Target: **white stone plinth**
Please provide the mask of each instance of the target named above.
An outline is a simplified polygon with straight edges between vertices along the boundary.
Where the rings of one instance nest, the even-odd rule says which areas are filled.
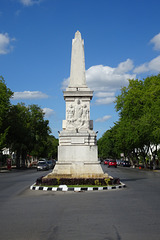
[[[96,135],[94,131],[87,132],[83,132],[83,131],[78,133],[67,131],[63,131],[60,133],[60,137],[58,151],[58,161],[51,175],[55,177],[66,177],[64,176],[72,177],[76,177],[80,178],[83,177],[87,178],[92,177],[107,177],[105,176],[103,171],[99,161],[98,162],[96,139]]]
[[[58,162],[73,162],[71,163],[80,162],[88,162],[88,163],[92,162],[97,163],[97,146],[92,146],[94,145],[89,146],[79,145],[80,144],[76,142],[75,144],[67,146],[59,146],[58,149]]]
[[[81,177],[88,178],[100,178],[105,177],[108,175],[104,173],[99,162],[91,162],[91,161],[87,163],[83,162],[84,161],[80,162],[76,161],[78,162],[70,162],[72,163],[66,162],[57,162],[55,167],[52,173],[48,175],[51,177],[59,177],[63,178],[68,177],[83,178]]]

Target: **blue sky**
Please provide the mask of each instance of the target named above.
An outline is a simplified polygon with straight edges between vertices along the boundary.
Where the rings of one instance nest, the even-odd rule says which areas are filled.
[[[51,129],[54,136],[58,137],[58,131],[62,130],[62,120],[65,119],[65,102],[63,98],[63,88],[70,75],[71,52],[72,42],[76,31],[79,30],[84,40],[86,73],[87,85],[94,91],[94,95],[91,105],[91,118],[94,122],[94,130],[99,132],[98,139],[107,130],[111,128],[118,119],[118,115],[114,108],[114,104],[115,96],[120,93],[120,88],[128,84],[127,79],[132,78],[142,79],[148,76],[160,73],[160,13],[159,15],[160,4],[160,0],[1,0],[0,5],[0,73],[4,78],[8,87],[14,92],[14,97],[11,102],[15,104],[22,102],[27,105],[32,104],[37,104],[46,112],[45,117],[49,120]]]

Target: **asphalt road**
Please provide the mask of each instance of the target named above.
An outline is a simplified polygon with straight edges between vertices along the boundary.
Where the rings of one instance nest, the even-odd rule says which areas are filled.
[[[160,173],[156,172],[148,172],[141,170],[118,167],[117,169],[103,166],[105,171],[107,171],[111,176],[118,177],[128,186],[124,189],[93,192],[50,192],[29,190],[29,186],[33,184],[37,177],[47,174],[44,172],[36,172],[36,170],[19,171],[7,173],[0,173],[0,238],[4,240],[94,240],[159,240],[160,238]]]

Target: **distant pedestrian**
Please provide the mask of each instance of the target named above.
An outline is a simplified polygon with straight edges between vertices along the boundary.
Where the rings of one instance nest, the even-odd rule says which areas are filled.
[[[7,160],[7,169],[10,170],[11,170],[11,159],[9,157]]]

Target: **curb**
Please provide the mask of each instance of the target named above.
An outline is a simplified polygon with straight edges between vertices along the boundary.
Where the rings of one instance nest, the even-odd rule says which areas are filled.
[[[30,188],[30,190],[34,190],[51,191],[64,191],[62,192],[71,191],[77,192],[88,191],[94,191],[105,190],[109,190],[125,188],[127,186],[123,183],[121,183],[121,185],[112,186],[102,187],[75,187],[73,188],[65,186],[67,185],[63,185],[60,187],[47,187],[35,186],[35,184],[33,184]]]

